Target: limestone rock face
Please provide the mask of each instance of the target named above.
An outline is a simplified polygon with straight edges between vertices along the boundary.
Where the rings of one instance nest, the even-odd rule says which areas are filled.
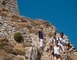
[[[49,49],[50,38],[53,37],[54,34],[57,30],[53,25],[45,21],[40,19],[38,20],[33,20],[29,18],[22,16],[21,16],[14,14],[10,14],[7,9],[4,9],[0,10],[0,60],[51,60],[51,58],[48,53],[47,51],[46,53],[47,49]],[[68,59],[72,59],[73,60],[74,57],[77,57],[77,52],[74,47],[71,43],[67,36],[65,34],[64,37],[67,42],[67,46],[65,46],[66,52],[67,52],[66,55],[66,59],[64,60]],[[40,48],[39,43],[40,45],[38,35],[38,30],[41,28],[43,28],[44,38],[44,51],[41,51]],[[15,32],[20,32],[22,34],[24,41],[23,43],[17,43],[14,39],[14,33],[17,33]],[[58,37],[58,32],[57,35]]]
[[[19,43],[11,43],[7,40],[0,40],[0,60],[39,60],[40,58],[39,59],[40,54],[38,48],[37,47],[31,46],[25,47],[23,43],[17,44]]]

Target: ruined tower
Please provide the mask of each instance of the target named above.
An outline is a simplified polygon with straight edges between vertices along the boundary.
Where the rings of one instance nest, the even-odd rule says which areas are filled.
[[[19,14],[18,7],[17,0],[0,0],[0,11],[2,9],[6,9],[11,13],[15,14]]]

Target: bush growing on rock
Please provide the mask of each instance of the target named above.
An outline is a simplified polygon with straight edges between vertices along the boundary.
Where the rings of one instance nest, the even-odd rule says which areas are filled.
[[[14,34],[14,38],[16,42],[21,43],[23,42],[23,38],[20,32],[18,32]]]

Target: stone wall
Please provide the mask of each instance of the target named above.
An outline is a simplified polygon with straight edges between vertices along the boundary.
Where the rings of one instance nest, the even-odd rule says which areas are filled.
[[[13,14],[19,14],[18,7],[17,0],[0,0],[0,10],[3,9],[7,8],[10,13]]]

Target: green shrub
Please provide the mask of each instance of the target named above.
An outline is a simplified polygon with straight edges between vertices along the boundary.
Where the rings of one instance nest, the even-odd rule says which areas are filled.
[[[20,32],[18,32],[14,34],[14,37],[15,41],[19,43],[23,42],[23,38]]]

